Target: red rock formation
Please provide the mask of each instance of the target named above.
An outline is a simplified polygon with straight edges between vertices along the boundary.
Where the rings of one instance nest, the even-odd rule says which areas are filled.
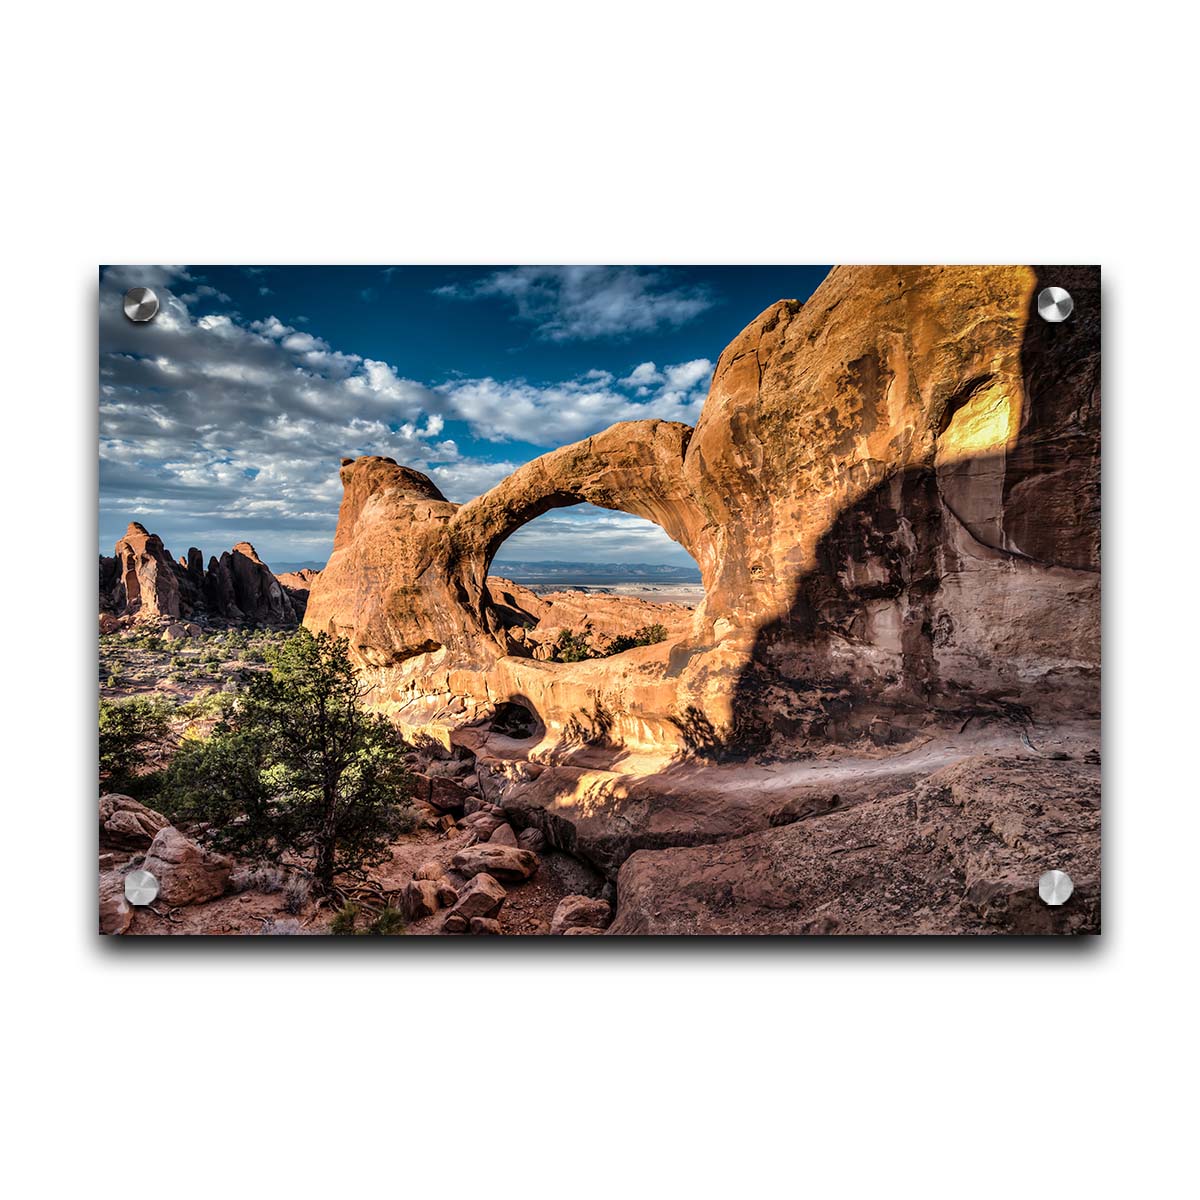
[[[101,605],[121,615],[135,615],[142,618],[177,617],[181,615],[179,582],[172,562],[159,537],[148,532],[140,523],[131,522],[123,538],[118,541],[114,549],[114,566],[105,567],[110,560],[101,559]]]
[[[173,560],[157,535],[149,534],[141,524],[131,523],[125,537],[117,543],[113,558],[100,556],[100,610],[116,618],[150,619],[209,616],[224,620],[288,626],[296,625],[302,619],[307,598],[307,587],[290,588],[280,583],[249,543],[240,543],[219,559],[211,558],[206,572],[200,550],[191,547],[185,559]]]
[[[457,702],[461,720],[511,695],[535,707],[550,736],[560,735],[591,702],[612,712],[605,739],[732,751],[771,739],[900,741],[936,713],[957,720],[977,709],[1098,712],[1099,276],[1092,268],[1055,269],[1054,278],[1076,297],[1076,316],[1060,326],[1043,323],[1033,311],[1040,273],[1033,267],[836,268],[805,305],[781,300],[750,324],[721,355],[697,430],[662,421],[628,422],[526,464],[485,495],[461,507],[448,503],[425,476],[380,458],[342,462],[345,492],[333,557],[312,590],[306,624],[345,635],[383,701],[419,722]],[[536,670],[512,656],[527,654],[486,580],[491,559],[506,536],[550,508],[583,501],[647,517],[687,548],[700,566],[707,596],[686,637],[615,660]]]
[[[625,860],[618,875],[618,910],[611,934],[1025,934],[1099,933],[1100,926],[1100,767],[1039,761],[1028,757],[979,756],[934,773],[910,790],[837,809],[821,817],[701,846],[637,851]],[[1067,871],[1076,888],[1069,904],[1055,908],[1039,900],[1038,875],[1050,868]]]

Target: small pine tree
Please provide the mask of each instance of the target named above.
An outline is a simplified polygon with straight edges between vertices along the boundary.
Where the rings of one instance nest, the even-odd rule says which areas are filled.
[[[356,678],[345,641],[302,629],[270,654],[271,669],[251,680],[233,708],[224,713],[207,741],[186,744],[170,766],[164,800],[173,816],[211,823],[213,841],[222,848],[277,860],[288,852],[311,858],[317,888],[329,892],[338,873],[356,873],[385,859],[395,836],[412,828],[411,781],[401,760],[408,748],[389,721],[362,708],[364,690]]]

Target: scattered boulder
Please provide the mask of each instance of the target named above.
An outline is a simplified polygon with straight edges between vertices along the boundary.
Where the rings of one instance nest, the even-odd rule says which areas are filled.
[[[146,850],[159,832],[170,825],[166,817],[127,795],[115,793],[108,793],[99,797],[99,835],[101,848],[120,850]]]
[[[465,886],[447,916],[461,918],[466,922],[473,917],[492,917],[498,913],[508,893],[495,878],[485,872],[475,875]]]
[[[161,899],[170,906],[202,903],[220,896],[226,891],[233,866],[232,859],[207,850],[169,824],[157,833],[145,858],[144,869],[153,874],[159,882]]]
[[[448,778],[457,779],[470,773],[471,765],[469,761],[452,757],[451,759],[431,761],[426,770],[426,774],[432,778]]]
[[[418,799],[413,805],[414,812],[421,825],[429,829],[440,830],[443,815],[431,805]]]
[[[517,838],[517,843],[520,848],[528,850],[536,854],[541,854],[545,847],[545,838],[541,831],[533,826],[521,831]]]
[[[441,812],[462,814],[469,794],[465,789],[452,779],[439,777],[430,778],[429,803]]]
[[[413,781],[413,799],[419,805],[423,804],[431,806],[439,813],[463,814],[467,802],[470,796],[454,779],[415,772],[412,777]]]
[[[504,822],[502,818],[482,809],[467,816],[462,822],[462,826],[475,834],[482,841],[487,840],[496,829]]]
[[[102,878],[100,884],[99,925],[100,933],[109,935],[125,933],[132,922],[134,914],[133,909],[124,896],[124,880],[114,874]]]
[[[581,895],[571,895],[563,898],[557,906],[551,921],[550,934],[563,934],[573,929],[582,928],[597,930],[607,924],[611,918],[611,908],[606,901]]]
[[[517,847],[519,843],[516,835],[509,824],[505,822],[497,827],[488,838],[490,844]]]
[[[413,879],[402,890],[400,900],[402,910],[408,919],[414,920],[433,915],[440,907],[438,882],[427,879]]]
[[[459,897],[459,891],[445,878],[434,881],[437,889],[437,898],[440,905],[447,908],[452,907],[457,901]]]
[[[470,934],[475,935],[500,936],[503,932],[499,921],[492,918],[474,917],[469,922]]]
[[[509,846],[487,843],[466,848],[455,855],[453,861],[454,868],[466,876],[476,876],[483,872],[505,881],[521,882],[531,877],[537,869],[539,859],[532,852]]]
[[[165,641],[178,641],[201,636],[203,631],[200,626],[192,622],[175,622],[168,626],[161,635]]]

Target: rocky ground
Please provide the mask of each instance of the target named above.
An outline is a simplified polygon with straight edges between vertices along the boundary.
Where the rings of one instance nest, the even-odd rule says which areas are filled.
[[[345,895],[362,907],[360,932],[387,906],[401,913],[408,934],[543,935],[570,930],[628,935],[1037,934],[1099,932],[1099,754],[1093,725],[1038,731],[998,722],[932,735],[912,747],[775,762],[661,764],[626,756],[611,762],[594,746],[566,762],[539,761],[536,738],[518,739],[484,729],[460,731],[452,756],[413,756],[420,827],[394,844],[389,859]],[[284,868],[257,869],[206,852],[159,815],[122,796],[101,798],[101,918],[104,931],[137,934],[330,934],[335,905],[318,905],[299,874]],[[145,866],[164,884],[159,902],[146,909],[125,905],[121,890],[128,871]],[[1038,898],[1038,876],[1052,868],[1070,873],[1076,892],[1062,908],[1049,908]]]
[[[99,635],[99,693],[102,700],[118,700],[134,696],[159,696],[173,701],[189,700],[219,691],[235,690],[248,674],[266,669],[266,653],[291,634],[288,630],[212,627],[165,621],[146,622]]]
[[[385,907],[399,913],[408,934],[545,935],[577,928],[596,933],[611,920],[613,888],[596,869],[546,844],[535,829],[516,834],[499,807],[482,801],[474,778],[458,781],[470,764],[462,760],[431,762],[414,763],[442,772],[431,776],[415,772],[419,827],[396,842],[387,861],[371,869],[364,881],[340,881],[345,893],[333,902],[318,902],[298,864],[260,867],[205,850],[189,833],[170,826],[167,818],[127,796],[108,794],[100,799],[100,931],[133,935],[303,935],[332,933],[337,910],[349,902],[362,909],[356,932],[371,932],[371,924]],[[138,869],[150,870],[162,887],[158,900],[150,906],[132,906],[124,898],[124,877]]]

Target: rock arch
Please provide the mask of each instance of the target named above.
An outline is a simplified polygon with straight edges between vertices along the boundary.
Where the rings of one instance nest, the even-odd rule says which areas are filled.
[[[383,457],[343,461],[341,477],[345,490],[332,557],[312,590],[306,625],[347,637],[359,661],[374,667],[396,667],[415,656],[439,653],[446,669],[480,670],[514,649],[494,614],[486,580],[492,560],[503,541],[528,522],[553,509],[587,503],[651,520],[691,553],[706,579],[716,568],[711,536],[684,476],[683,465],[692,429],[682,423],[649,420],[619,423],[597,435],[555,450],[522,466],[490,491],[461,506],[448,502],[428,477]]]
[[[493,489],[460,507],[448,523],[446,532],[451,559],[467,594],[486,589],[485,580],[499,546],[522,526],[553,509],[586,503],[648,519],[689,552],[704,572],[714,566],[709,535],[682,471],[692,428],[681,423],[650,420],[618,423],[599,434],[551,452],[521,466]]]
[[[709,741],[741,719],[799,730],[801,736],[855,736],[883,710],[924,720],[934,709],[966,711],[995,697],[1027,707],[1096,708],[1099,659],[1099,270],[1055,267],[1052,281],[1036,267],[837,267],[805,304],[782,299],[751,322],[722,353],[697,427],[658,421],[626,422],[533,460],[468,505],[450,504],[426,476],[377,457],[342,464],[345,491],[333,556],[311,591],[305,624],[344,635],[387,702],[402,708],[420,698],[485,707],[519,691],[533,697],[548,725],[600,687],[619,695],[631,729],[655,736],[689,713]],[[488,596],[487,572],[497,548],[513,531],[547,510],[584,501],[652,520],[689,551],[700,567],[706,595],[689,638],[672,646],[646,647],[619,665],[533,663],[514,656]],[[1056,326],[1039,321],[1033,304],[1042,279],[1067,287],[1077,301],[1073,320]]]

